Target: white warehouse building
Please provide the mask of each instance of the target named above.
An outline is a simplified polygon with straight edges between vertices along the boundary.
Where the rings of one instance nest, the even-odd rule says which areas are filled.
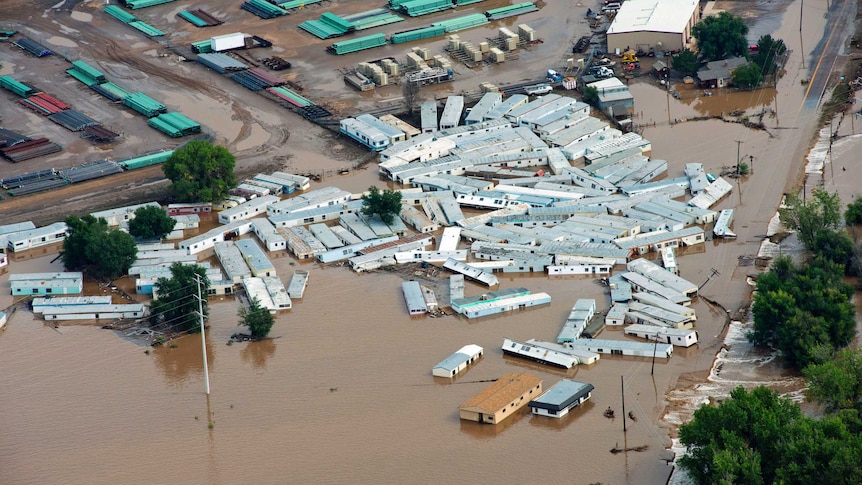
[[[620,8],[607,32],[608,51],[621,53],[629,49],[646,52],[652,51],[674,51],[687,48],[693,26],[699,21],[700,11],[698,0],[626,0]]]

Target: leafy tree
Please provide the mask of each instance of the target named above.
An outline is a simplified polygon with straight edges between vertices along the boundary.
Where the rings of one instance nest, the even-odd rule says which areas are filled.
[[[749,63],[739,67],[733,71],[731,80],[735,87],[752,89],[760,85],[763,81],[763,76],[760,67],[753,63]]]
[[[862,196],[857,195],[852,202],[848,204],[844,214],[845,219],[845,223],[849,226],[862,224]]]
[[[63,251],[61,255],[65,268],[69,270],[85,272],[96,278],[114,279],[127,273],[137,256],[137,248],[133,239],[127,234],[116,229],[109,229],[107,222],[102,218],[97,219],[89,214],[81,218],[71,216],[67,218],[65,222],[68,228],[68,234],[63,243]]]
[[[754,326],[748,337],[757,347],[769,347],[779,349],[787,363],[800,369],[815,361],[820,348],[824,345],[834,348],[842,348],[849,344],[855,334],[855,307],[848,301],[853,294],[853,288],[842,281],[843,267],[824,258],[816,258],[802,267],[795,267],[788,257],[779,257],[774,264],[779,268],[758,277],[753,308]]]
[[[204,268],[198,265],[184,265],[177,262],[170,266],[171,278],[162,277],[158,279],[155,286],[155,296],[158,298],[153,300],[150,306],[150,321],[151,325],[182,332],[191,331],[199,331],[200,325],[199,309],[202,304],[204,317],[208,316],[208,306],[206,297],[210,284]],[[198,302],[198,279],[200,277],[202,301]]]
[[[693,73],[697,71],[699,66],[699,62],[695,53],[687,49],[683,49],[680,53],[672,57],[671,65],[674,70],[684,73]]]
[[[136,209],[135,213],[135,217],[129,221],[129,233],[135,237],[145,239],[161,239],[172,231],[176,223],[176,220],[168,216],[163,208],[152,206],[147,206]]]
[[[738,174],[742,176],[747,176],[750,172],[750,167],[747,163],[743,162],[740,162],[738,166]]]
[[[249,307],[242,306],[239,310],[238,315],[240,319],[239,325],[249,327],[252,337],[257,338],[263,338],[268,335],[274,323],[274,317],[268,310],[260,305],[260,301],[256,298],[253,298]]]
[[[377,214],[386,224],[390,224],[394,220],[394,216],[399,214],[401,210],[401,193],[395,190],[389,189],[382,192],[375,186],[371,186],[368,193],[362,196],[363,206],[361,210],[362,214],[369,217]]]
[[[171,188],[177,198],[184,201],[203,202],[215,202],[222,199],[227,195],[229,190],[238,184],[234,174],[235,158],[225,147],[213,145],[209,142],[200,140],[194,140],[177,149],[163,165],[163,171],[166,177],[172,181]]]
[[[808,251],[816,251],[817,230],[826,229],[836,230],[841,222],[841,202],[837,193],[830,193],[823,190],[815,190],[812,197],[806,201],[793,194],[787,196],[784,209],[780,209],[780,219],[787,228],[797,231],[798,237]]]
[[[848,234],[842,230],[835,231],[826,229],[821,229],[815,232],[814,248],[816,247],[816,257],[825,259],[838,264],[844,267],[846,272],[850,265],[854,254],[854,245],[852,240]]]
[[[751,58],[752,62],[758,66],[763,75],[773,74],[777,66],[776,60],[786,52],[787,48],[782,39],[774,39],[769,35],[762,35],[757,43],[758,50]]]
[[[862,349],[843,349],[833,358],[806,367],[803,372],[809,383],[808,395],[809,399],[824,404],[827,412],[832,413],[844,409],[851,409],[862,413]]]
[[[727,12],[721,12],[716,16],[709,16],[704,18],[693,27],[692,34],[695,38],[702,58],[709,61],[724,59],[731,56],[741,56],[747,52],[747,43],[746,36],[749,30],[742,19]]]
[[[597,107],[599,103],[598,89],[593,86],[584,86],[583,97],[584,102],[592,106]]]

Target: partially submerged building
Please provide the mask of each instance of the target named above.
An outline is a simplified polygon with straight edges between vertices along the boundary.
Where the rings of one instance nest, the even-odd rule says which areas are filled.
[[[459,407],[459,414],[461,419],[483,423],[497,424],[514,414],[523,407],[535,396],[541,395],[542,387],[542,380],[537,376],[524,372],[505,374],[492,384]]]
[[[474,344],[470,344],[463,347],[436,365],[431,371],[434,376],[445,378],[453,378],[484,355],[484,349],[480,346]]]
[[[28,295],[69,295],[80,294],[83,289],[83,274],[80,272],[58,272],[54,273],[34,273],[10,274],[9,279],[11,290],[13,296]]]
[[[540,396],[531,400],[528,404],[533,414],[556,418],[561,418],[568,414],[571,410],[583,403],[591,397],[591,393],[594,388],[592,384],[565,379],[564,378],[546,391]]]

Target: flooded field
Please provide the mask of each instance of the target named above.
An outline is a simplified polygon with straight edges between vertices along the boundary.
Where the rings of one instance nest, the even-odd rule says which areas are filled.
[[[516,313],[471,321],[458,317],[409,317],[401,295],[402,274],[385,272],[357,275],[346,268],[297,262],[285,252],[270,255],[284,281],[298,268],[310,271],[309,287],[291,311],[279,316],[270,341],[226,345],[236,330],[238,302],[229,298],[211,300],[207,353],[212,394],[205,397],[200,335],[184,336],[170,345],[152,350],[118,333],[92,326],[49,326],[25,310],[14,313],[0,339],[2,431],[0,435],[0,484],[162,483],[219,484],[248,483],[446,483],[466,481],[663,484],[671,474],[664,450],[672,445],[674,430],[700,403],[726,395],[734,386],[767,382],[795,394],[800,380],[780,369],[773,355],[752,353],[744,339],[745,327],[728,317],[745,320],[751,277],[761,270],[751,264],[782,194],[794,186],[816,129],[816,90],[801,84],[818,60],[807,53],[827,50],[821,41],[828,22],[853,16],[841,11],[828,18],[808,5],[802,35],[808,50],[795,52],[777,89],[712,96],[679,85],[677,99],[647,79],[631,84],[645,137],[652,142],[652,157],[668,160],[671,177],[681,173],[685,163],[700,162],[714,174],[734,166],[739,157],[753,163],[753,174],[735,182],[734,192],[716,207],[735,208],[736,241],[714,241],[678,256],[682,277],[703,286],[695,304],[700,345],[676,350],[669,361],[607,356],[591,366],[564,371],[502,356],[501,339],[554,339],[577,298],[595,298],[602,311],[609,305],[606,289],[591,278],[501,275],[501,289],[523,286],[552,295],[552,304]],[[253,153],[263,142],[289,147],[258,155],[290,167],[336,171],[321,183],[357,192],[380,182],[374,166],[339,177],[337,168],[358,155],[353,146],[244,97],[220,99],[213,112],[203,111],[225,142]],[[565,376],[594,384],[593,399],[562,420],[534,417],[523,411],[496,427],[459,421],[457,407],[504,373],[527,370],[543,378],[546,388]],[[847,118],[836,129],[842,136],[824,150],[823,184],[850,198],[862,180],[857,154],[862,143]],[[453,382],[432,378],[431,367],[468,342],[484,346],[487,355]],[[559,45],[581,27],[578,19],[551,15],[569,7],[562,4],[544,8],[527,22]],[[60,271],[56,246],[11,257],[13,272]],[[511,82],[539,75],[559,52],[549,41],[523,56]],[[799,0],[760,9],[793,14],[768,18],[776,37],[798,38]],[[718,120],[685,121],[737,110],[763,114],[764,131]],[[304,74],[311,89],[333,89],[337,58],[327,57],[325,67]],[[446,294],[445,272],[409,274]],[[163,92],[169,102],[195,111],[197,94]],[[601,411],[610,406],[622,416],[622,394],[636,421],[604,418]],[[151,21],[181,31],[172,6]],[[0,309],[12,303],[7,271],[0,275]],[[86,1],[82,11],[67,22],[101,22]],[[308,9],[290,21],[319,17],[320,10]],[[368,97],[369,104],[400,95],[397,91]],[[645,451],[611,454],[610,448],[640,448]],[[481,294],[485,289],[468,282],[467,295]],[[601,337],[623,338],[620,330],[608,329]],[[222,79],[206,95],[218,100]],[[441,90],[474,88],[475,80]],[[295,29],[283,29],[284,40],[298,35]],[[504,76],[490,68],[479,76]],[[494,1],[475,8],[483,9],[505,3]],[[122,76],[121,59],[111,63]],[[481,29],[463,36],[481,38]]]

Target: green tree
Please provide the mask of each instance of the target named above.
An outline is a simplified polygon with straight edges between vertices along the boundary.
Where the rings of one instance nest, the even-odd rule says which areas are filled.
[[[137,248],[132,237],[125,233],[116,229],[109,229],[107,222],[102,218],[97,219],[89,214],[81,218],[70,216],[65,220],[68,230],[68,234],[63,243],[63,250],[61,256],[66,270],[82,271],[96,278],[114,279],[127,273],[137,256]]]
[[[137,209],[135,212],[135,217],[129,221],[129,233],[135,237],[145,239],[161,239],[172,231],[176,223],[176,220],[168,216],[165,210],[159,207],[151,206],[146,206]]]
[[[820,229],[815,233],[814,246],[816,248],[816,257],[825,259],[838,264],[844,267],[846,273],[850,266],[854,255],[854,245],[852,240],[848,234],[842,230],[835,231],[827,229]]]
[[[822,190],[815,190],[811,198],[804,200],[795,195],[790,194],[786,197],[785,208],[779,210],[781,220],[785,227],[797,231],[797,235],[807,250],[816,251],[816,244],[817,232],[822,229],[837,230],[841,221],[841,202],[837,193],[832,193]]]
[[[803,371],[809,385],[808,394],[809,399],[824,404],[827,412],[831,413],[845,409],[855,410],[857,413],[862,412],[862,349],[848,349],[840,350],[832,359],[826,359],[819,363],[808,366]]]
[[[844,213],[845,223],[849,226],[862,224],[862,196],[857,195],[852,202],[849,203]]]
[[[739,67],[733,71],[731,81],[735,87],[742,88],[752,89],[759,86],[763,81],[763,76],[761,72],[760,67],[753,63],[749,63]]]
[[[165,176],[172,181],[171,189],[179,200],[191,202],[215,202],[221,200],[227,195],[229,190],[238,184],[234,174],[235,158],[225,147],[213,145],[209,142],[200,140],[194,140],[177,149],[162,166]]]
[[[752,62],[758,66],[763,75],[773,74],[777,66],[777,59],[784,55],[787,50],[783,40],[779,39],[774,39],[769,35],[762,35],[757,43],[758,50],[751,58]]]
[[[733,56],[742,56],[748,51],[746,36],[748,32],[748,28],[740,17],[735,16],[727,12],[721,12],[717,15],[705,17],[693,27],[692,34],[695,38],[702,58],[709,61],[723,59]]]
[[[401,208],[401,193],[395,190],[388,189],[381,192],[377,187],[371,185],[367,194],[362,196],[363,206],[361,210],[362,214],[369,217],[376,214],[387,224],[391,223],[396,215],[400,214]]]
[[[683,49],[680,53],[672,57],[671,65],[674,70],[688,74],[696,72],[699,66],[699,62],[695,53],[687,49]]]
[[[598,107],[599,102],[598,89],[592,86],[584,86],[583,97],[584,102],[594,107]]]
[[[198,331],[200,327],[199,306],[202,305],[204,317],[208,316],[208,306],[206,297],[210,284],[204,268],[198,265],[184,265],[177,262],[170,266],[171,278],[162,277],[158,279],[155,286],[154,299],[150,305],[150,322],[153,326],[172,330],[177,332]],[[202,301],[198,302],[198,278],[200,278]]]
[[[274,323],[274,317],[268,310],[260,305],[260,301],[256,298],[253,298],[249,307],[241,306],[238,312],[240,319],[239,325],[248,327],[251,332],[252,337],[257,338],[263,338],[268,335]]]

